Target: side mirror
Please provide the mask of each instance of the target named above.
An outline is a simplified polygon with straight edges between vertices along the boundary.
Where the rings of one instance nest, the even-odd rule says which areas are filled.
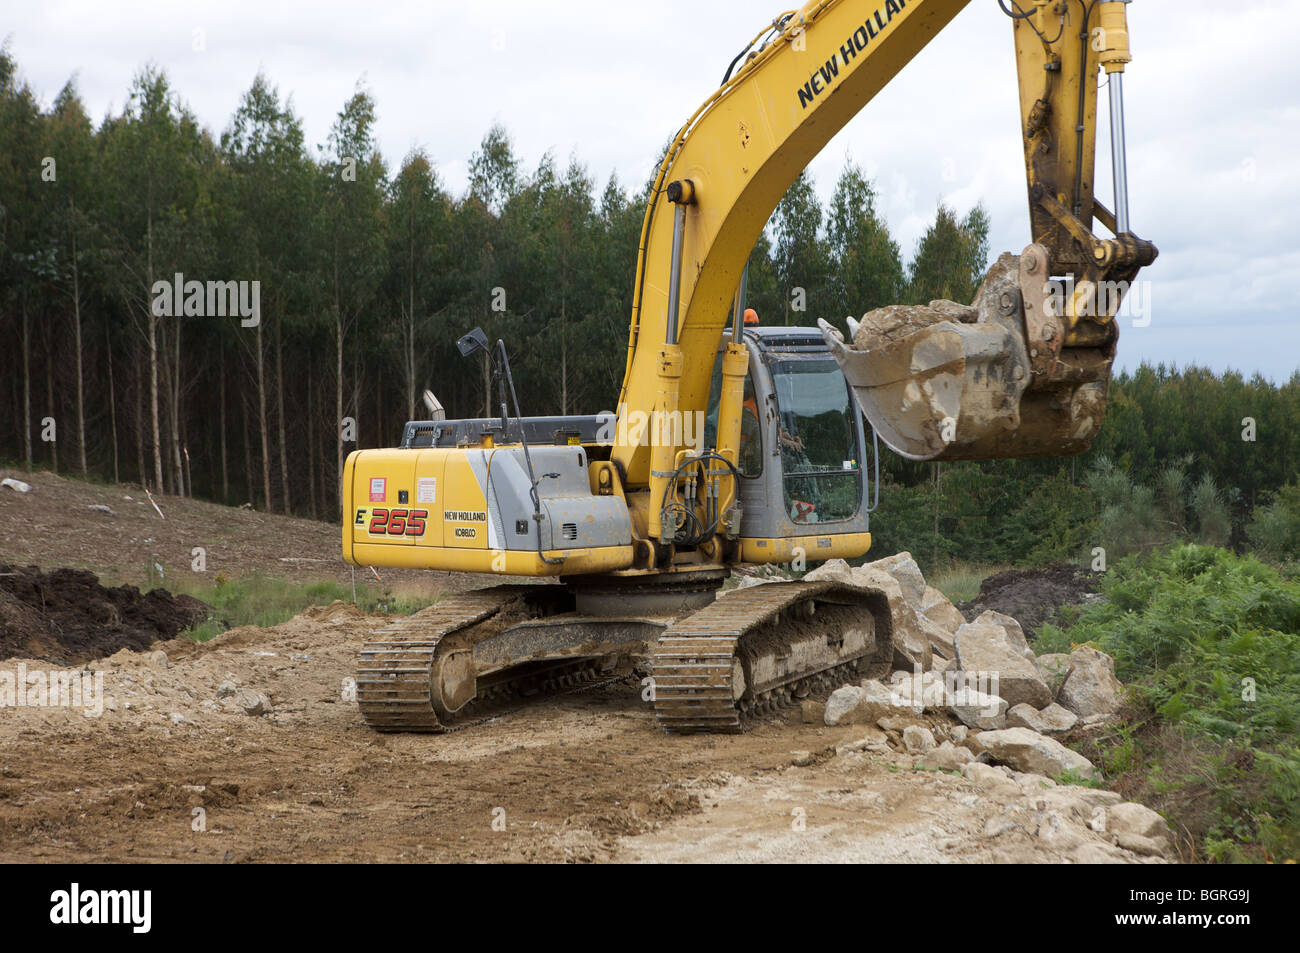
[[[481,328],[476,328],[463,336],[458,340],[457,345],[462,357],[468,357],[481,350],[486,352],[490,350],[487,338]]]

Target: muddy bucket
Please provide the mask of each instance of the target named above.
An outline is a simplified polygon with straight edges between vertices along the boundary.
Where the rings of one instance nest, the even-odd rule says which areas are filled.
[[[886,444],[905,458],[920,461],[961,460],[1074,455],[1088,449],[1104,415],[1112,351],[1105,348],[1068,348],[1053,355],[1049,365],[1040,361],[1037,374],[1024,333],[1024,307],[1015,278],[1017,258],[1005,254],[988,277],[973,306],[937,301],[927,306],[882,308],[865,315],[851,347],[838,330],[821,320],[818,325],[868,421]]]

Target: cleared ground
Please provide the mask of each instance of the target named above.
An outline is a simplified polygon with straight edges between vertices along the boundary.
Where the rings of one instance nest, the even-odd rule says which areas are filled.
[[[914,769],[913,756],[854,744],[874,729],[803,724],[796,713],[772,717],[741,736],[669,737],[660,731],[635,679],[541,702],[449,735],[378,735],[365,727],[347,689],[361,643],[388,618],[336,602],[271,628],[242,627],[201,645],[181,638],[85,664],[85,674],[102,677],[102,713],[89,718],[81,708],[17,704],[0,709],[0,861],[869,861],[1139,861],[1084,826],[1094,792],[1023,775],[991,788],[950,773]],[[308,580],[301,559],[321,559],[327,572],[347,573],[330,563],[335,527],[177,500],[159,500],[168,520],[124,498],[130,489],[94,487],[37,474],[40,495],[0,496],[0,561],[126,570],[145,552],[176,561],[205,538],[220,559],[209,570],[242,563]],[[87,497],[109,499],[118,515],[90,528],[57,526],[59,508],[86,513]],[[0,689],[5,673],[48,672],[51,662],[14,657],[0,663]],[[270,711],[248,715],[238,702],[244,689],[267,696]],[[941,741],[948,721],[928,719]]]

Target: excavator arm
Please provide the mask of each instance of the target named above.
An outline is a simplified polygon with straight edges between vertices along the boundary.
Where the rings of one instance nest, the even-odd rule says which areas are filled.
[[[1115,310],[1139,268],[1155,258],[1155,248],[1128,231],[1126,187],[1123,183],[1122,70],[1129,57],[1123,2],[1091,0],[1025,0],[1001,6],[1013,19],[1033,242],[1023,255],[999,264],[961,321],[941,322],[903,340],[858,342],[848,347],[828,325],[823,331],[871,424],[891,447],[914,460],[1069,454],[1086,449],[1100,420],[1116,341]],[[620,437],[613,450],[639,533],[651,539],[670,540],[669,489],[687,451],[622,423],[629,415],[678,417],[705,408],[719,343],[729,323],[733,331],[723,357],[722,405],[718,416],[717,453],[734,465],[739,438],[740,384],[744,371],[738,290],[750,251],[782,196],[815,154],[966,6],[967,0],[816,0],[777,17],[734,62],[722,84],[677,133],[658,171],[641,233],[625,378],[619,395]],[[1116,157],[1118,205],[1114,213],[1095,200],[1093,179],[1099,66],[1111,77],[1112,119],[1120,106]],[[1094,218],[1115,233],[1111,239],[1093,235]],[[734,477],[722,476],[725,500],[734,500]]]

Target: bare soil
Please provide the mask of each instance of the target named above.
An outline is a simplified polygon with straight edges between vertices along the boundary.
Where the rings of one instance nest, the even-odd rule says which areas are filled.
[[[90,483],[42,471],[33,472],[0,468],[0,478],[13,477],[35,487],[27,494],[0,487],[0,560],[16,564],[88,569],[107,583],[145,585],[150,578],[157,579],[155,564],[163,568],[163,585],[176,575],[192,573],[195,546],[204,549],[204,570],[209,578],[223,572],[229,579],[255,576],[292,582],[351,581],[353,568],[342,560],[340,526],[336,521],[322,521],[234,507],[182,497],[153,494],[156,510],[143,490],[134,486]],[[440,572],[383,570],[383,580],[424,585],[440,591],[481,584],[473,577]],[[109,507],[110,513],[90,509],[92,505]],[[357,571],[357,581],[366,581],[366,574]]]
[[[162,588],[143,593],[133,586],[104,588],[93,573],[84,570],[58,569],[46,574],[34,566],[22,567],[0,564],[0,660],[17,656],[65,665],[82,663],[111,654],[123,648],[142,649],[161,639],[171,639],[205,616],[210,607],[186,595],[174,597]]]
[[[1020,623],[1027,637],[1032,639],[1043,624],[1058,621],[1060,608],[1080,604],[1098,599],[1096,575],[1073,565],[1057,562],[1040,569],[1012,569],[988,577],[982,582],[980,591],[975,599],[957,606],[968,621],[991,609],[1012,617]]]
[[[174,639],[141,653],[124,650],[86,668],[103,676],[104,707],[96,718],[77,708],[16,707],[0,710],[0,861],[735,861],[1059,862],[1075,858],[1081,840],[1094,841],[1101,860],[1141,861],[1072,823],[1063,836],[1044,797],[1054,795],[1052,781],[1024,775],[996,795],[955,774],[914,769],[914,758],[897,751],[866,753],[851,744],[870,729],[803,724],[795,712],[772,716],[744,735],[673,737],[660,731],[635,679],[545,700],[450,735],[380,735],[367,728],[345,692],[364,638],[388,619],[336,602],[269,629],[239,627],[202,644]],[[230,692],[245,688],[268,695],[272,710],[256,717],[229,703]],[[926,716],[941,738],[947,722]],[[17,676],[19,659],[0,665]]]

